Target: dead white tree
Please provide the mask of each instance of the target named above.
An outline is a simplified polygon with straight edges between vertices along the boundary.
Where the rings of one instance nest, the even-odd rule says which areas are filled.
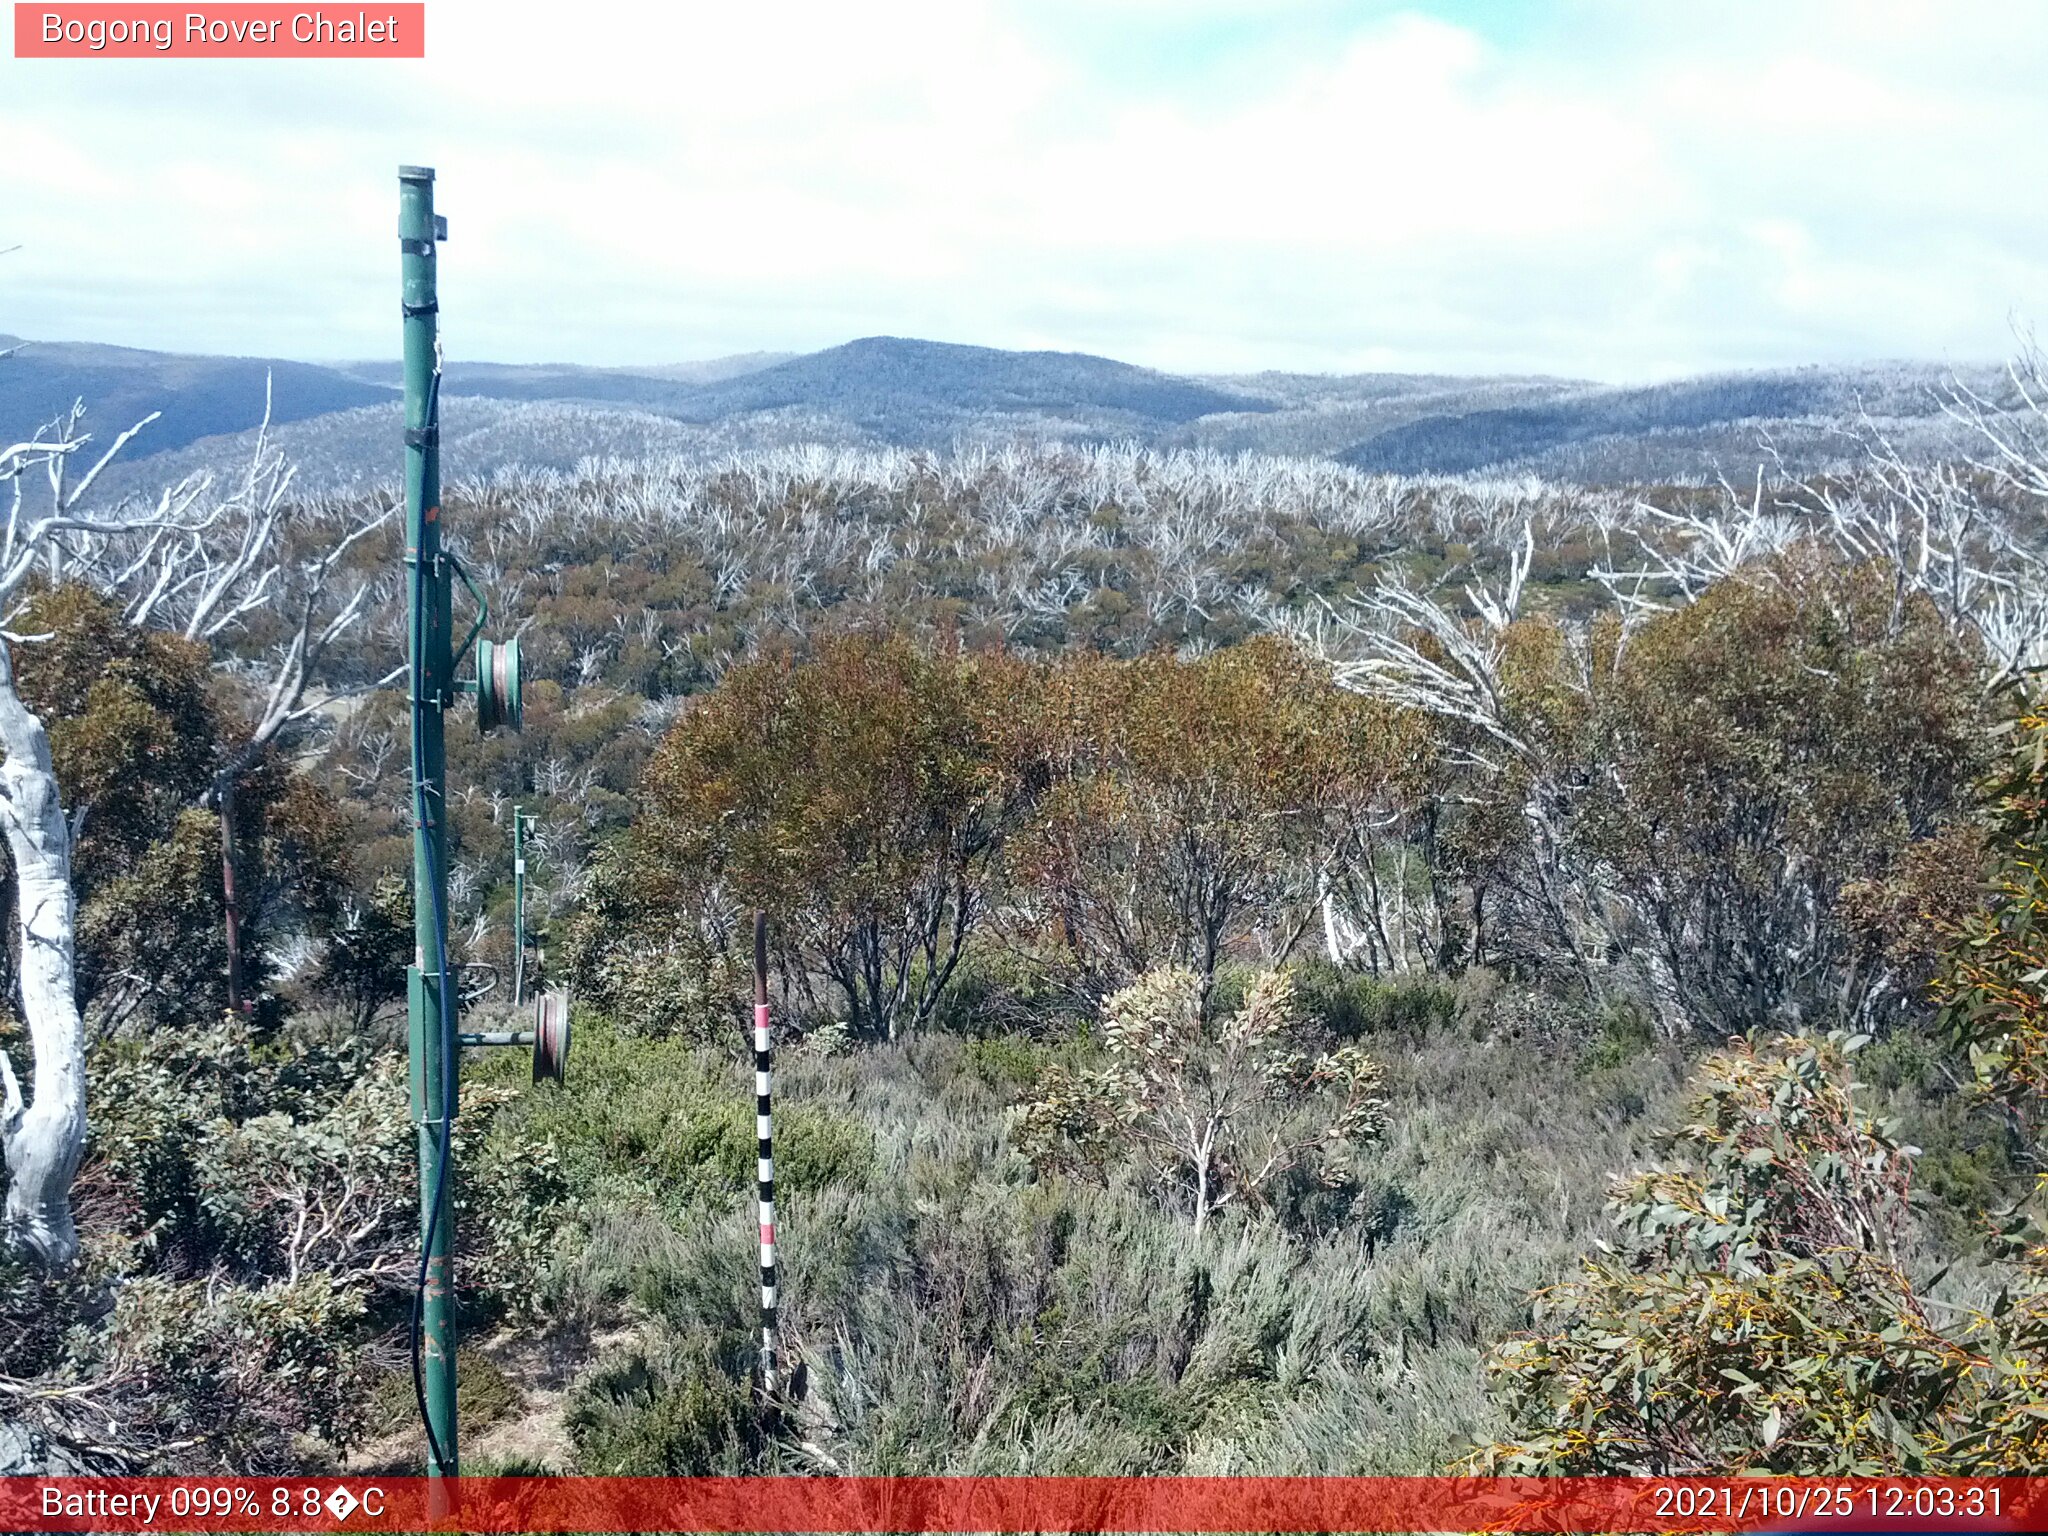
[[[0,828],[4,828],[17,883],[20,1000],[33,1058],[33,1091],[26,1097],[8,1056],[0,1051],[0,1137],[9,1181],[0,1226],[8,1243],[48,1269],[68,1268],[77,1255],[77,1239],[69,1198],[86,1131],[83,1035],[75,988],[76,903],[71,878],[71,849],[76,830],[64,813],[45,723],[19,698],[11,648],[39,637],[18,634],[0,621]],[[31,437],[0,450],[0,478],[12,487],[4,530],[0,535],[0,609],[15,616],[22,591],[39,569],[59,570],[67,538],[199,533],[217,509],[198,509],[198,490],[189,482],[167,491],[152,511],[121,513],[106,519],[80,516],[75,509],[100,472],[138,427],[123,435],[76,487],[67,487],[64,465],[91,440],[77,429],[81,413],[76,409]],[[40,471],[52,487],[48,510],[32,516],[25,509],[24,479]]]
[[[2048,366],[2031,342],[2007,370],[2008,397],[1994,400],[1959,378],[1938,392],[1939,407],[1959,431],[1950,454],[1932,459],[1906,453],[1868,415],[1845,431],[1861,462],[1847,475],[1800,478],[1790,475],[1766,444],[1775,473],[1760,465],[1754,484],[1739,491],[1723,481],[1720,505],[1705,511],[1669,511],[1639,502],[1626,532],[1638,549],[1634,564],[1593,569],[1629,618],[1683,605],[1737,570],[1756,572],[1767,558],[1803,540],[1818,543],[1846,561],[1879,565],[1893,578],[1895,622],[1903,622],[1909,601],[1930,602],[1949,628],[1982,646],[1987,693],[2048,663],[2048,545],[2041,536],[2048,507]]]
[[[1305,650],[1324,659],[1339,686],[1428,715],[1450,726],[1440,749],[1446,764],[1469,770],[1484,780],[1520,778],[1522,817],[1529,830],[1528,897],[1557,948],[1569,961],[1590,996],[1601,996],[1604,984],[1594,957],[1602,949],[1600,929],[1571,898],[1574,880],[1568,865],[1566,830],[1575,794],[1532,740],[1530,725],[1510,695],[1505,673],[1510,631],[1520,614],[1535,551],[1534,515],[1525,511],[1519,529],[1494,528],[1505,566],[1496,583],[1476,581],[1463,585],[1464,613],[1445,594],[1383,581],[1343,607],[1327,605],[1307,621],[1288,626]],[[1326,911],[1326,938],[1333,953],[1344,947],[1346,930],[1361,929],[1374,914],[1354,914]],[[1322,891],[1326,908],[1336,903],[1344,888],[1333,882]],[[1580,636],[1568,634],[1582,665],[1587,662]]]
[[[1325,604],[1303,624],[1290,626],[1297,640],[1329,663],[1339,686],[1472,726],[1471,741],[1458,750],[1466,763],[1490,772],[1498,771],[1506,756],[1525,757],[1529,752],[1500,679],[1506,632],[1517,615],[1533,556],[1533,529],[1526,524],[1511,550],[1507,570],[1498,593],[1483,583],[1470,583],[1463,590],[1478,620],[1463,618],[1437,594],[1383,581],[1344,609]]]
[[[89,806],[66,812],[53,768],[47,724],[24,704],[15,683],[12,647],[45,638],[13,629],[35,581],[83,580],[123,600],[128,623],[179,629],[191,638],[219,642],[258,618],[284,632],[252,738],[223,764],[228,784],[291,724],[309,714],[308,691],[320,654],[361,616],[369,593],[365,582],[336,599],[334,579],[347,549],[390,515],[373,508],[309,556],[292,557],[286,539],[290,474],[261,432],[255,457],[243,481],[219,495],[210,475],[191,475],[149,501],[126,500],[97,512],[85,503],[105,467],[155,416],[130,427],[73,483],[67,468],[93,441],[76,406],[27,440],[0,449],[0,481],[10,488],[0,545],[0,811],[17,882],[20,1008],[28,1028],[33,1064],[32,1090],[26,1095],[8,1058],[0,1052],[0,1126],[9,1180],[0,1237],[48,1269],[66,1268],[77,1256],[77,1238],[68,1198],[85,1136],[84,1034],[76,990],[76,902],[70,858]],[[30,478],[44,480],[48,491],[30,500]]]
[[[363,619],[375,591],[371,579],[348,576],[350,552],[394,516],[389,504],[305,500],[291,496],[294,468],[270,439],[273,399],[267,379],[264,410],[249,460],[223,488],[209,476],[192,477],[177,488],[185,506],[208,500],[208,515],[188,522],[160,512],[145,525],[75,538],[64,571],[120,598],[130,626],[171,630],[215,648],[262,643],[261,656],[237,655],[233,664],[258,700],[245,732],[217,765],[200,803],[219,817],[227,967],[227,1007],[243,1009],[242,903],[236,876],[241,866],[235,799],[237,786],[287,732],[349,696],[392,683],[404,668],[339,689],[316,689],[322,662],[336,642]],[[96,466],[94,473],[135,435],[132,428]],[[62,435],[74,434],[81,414],[75,407]]]

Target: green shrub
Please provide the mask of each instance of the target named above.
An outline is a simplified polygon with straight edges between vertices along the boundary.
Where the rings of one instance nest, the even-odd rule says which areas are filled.
[[[579,1471],[596,1475],[665,1476],[731,1475],[757,1470],[767,1450],[750,1394],[748,1344],[744,1334],[717,1340],[704,1333],[695,1333],[600,1364],[572,1391],[564,1416]]]
[[[1600,1031],[1586,1055],[1587,1065],[1594,1070],[1615,1069],[1656,1048],[1657,1038],[1654,1023],[1647,1010],[1631,1000],[1621,1000],[1604,1009],[1600,1024]]]
[[[619,1035],[659,1040],[674,1038],[715,1046],[739,1038],[742,1027],[739,1000],[745,995],[746,979],[736,958],[682,928],[678,917],[656,925],[628,925],[627,898],[614,889],[609,864],[601,863],[593,888],[598,893],[570,924],[566,947],[567,972],[580,1000],[609,1018]],[[658,938],[648,935],[649,926],[661,928]]]
[[[109,1387],[108,1396],[122,1405],[115,1424],[104,1424],[102,1442],[117,1433],[150,1464],[190,1467],[225,1464],[252,1475],[291,1470],[298,1462],[295,1438],[310,1431],[341,1447],[359,1438],[369,1379],[366,1356],[364,1292],[318,1273],[297,1281],[247,1287],[140,1275],[123,1284],[102,1327],[74,1340],[63,1376],[73,1383],[135,1383],[132,1397]]]
[[[755,1186],[756,1142],[751,1074],[736,1067],[732,1058],[673,1039],[628,1038],[604,1020],[581,1016],[568,1078],[560,1088],[524,1096],[506,1126],[529,1146],[521,1167],[573,1200],[617,1199],[627,1186],[671,1212],[718,1201]],[[855,1187],[870,1177],[874,1139],[865,1128],[834,1109],[803,1103],[783,1103],[776,1116],[778,1178],[792,1189],[816,1189],[839,1183]],[[514,1077],[524,1066],[509,1057],[493,1074]]]
[[[844,1115],[800,1105],[778,1113],[775,1120],[775,1168],[779,1190],[813,1192],[832,1187],[852,1190],[865,1187],[873,1175],[876,1152],[875,1136],[864,1125]],[[744,1114],[743,1129],[748,1136],[746,1152],[737,1182],[741,1187],[751,1182],[754,1170],[753,1122],[750,1110]]]
[[[929,1028],[975,1039],[989,1039],[1015,1034],[1041,1035],[1075,1023],[1087,1015],[1084,993],[1050,972],[1042,963],[1014,948],[978,942],[968,947],[933,1012]]]
[[[1920,1150],[1915,1162],[1916,1203],[1922,1220],[1943,1252],[1967,1251],[1984,1237],[1989,1227],[1988,1213],[2002,1211],[2025,1199],[2030,1185],[2028,1145],[2011,1121],[1965,1094],[1951,1091],[1896,1100],[1894,1110],[1904,1132]]]
[[[410,882],[389,873],[375,882],[368,897],[351,904],[330,940],[315,977],[317,990],[339,1003],[355,1032],[368,1032],[382,1008],[404,1001],[408,965],[412,959],[415,939]]]
[[[1471,1459],[1475,1470],[1516,1474],[1925,1474],[2014,1471],[2038,1466],[2048,1438],[2038,1414],[2045,1290],[2032,1275],[1983,1313],[1952,1305],[1929,1309],[1908,1267],[1908,1194],[1916,1155],[1893,1126],[1868,1114],[1848,1063],[1860,1039],[1784,1039],[1762,1048],[1736,1041],[1702,1065],[1686,1121],[1664,1138],[1664,1158],[1617,1187],[1613,1203],[1620,1241],[1585,1263],[1581,1277],[1537,1297],[1535,1330],[1506,1342],[1491,1360],[1491,1386],[1513,1429]]]
[[[1857,1059],[1858,1075],[1869,1084],[1919,1153],[1915,1161],[1916,1206],[1942,1251],[1961,1251],[1984,1234],[1987,1213],[2004,1208],[2027,1193],[2027,1140],[2012,1118],[1975,1094],[1970,1060],[1954,1042],[1903,1026],[1861,1052]]]
[[[168,1471],[226,1466],[253,1473],[300,1467],[306,1435],[343,1449],[371,1431],[380,1413],[371,1361],[379,1342],[401,1328],[418,1239],[416,1153],[401,1057],[356,1039],[327,1044],[258,1036],[249,1020],[228,1019],[212,1027],[101,1046],[88,1073],[90,1133],[78,1187],[88,1250],[80,1274],[34,1285],[0,1264],[0,1377],[37,1383],[38,1395],[62,1407],[48,1425],[53,1439],[91,1445],[114,1464]],[[466,1085],[457,1136],[461,1301],[471,1319],[525,1298],[570,1222],[551,1149],[496,1125],[513,1092],[486,1081]]]
[[[494,1312],[530,1319],[541,1295],[538,1285],[551,1268],[573,1253],[583,1239],[583,1213],[554,1138],[535,1139],[513,1133],[490,1138],[478,1154],[465,1161],[458,1186],[457,1213],[461,1284]]]
[[[1941,1043],[1913,1028],[1899,1028],[1891,1031],[1861,1052],[1858,1061],[1858,1076],[1876,1091],[1889,1095],[1938,1087],[1938,1078],[1944,1051]],[[1966,1071],[1968,1062],[1960,1062]]]
[[[178,1249],[190,1263],[222,1262],[245,1277],[277,1276],[295,1267],[339,1266],[358,1279],[410,1244],[413,1152],[401,1061],[352,1041],[340,1046],[299,1046],[284,1040],[258,1041],[248,1021],[228,1019],[207,1029],[108,1045],[95,1055],[87,1153],[91,1166],[125,1197],[129,1232]],[[300,1203],[337,1198],[347,1189],[353,1215],[326,1243],[300,1251],[294,1213]]]
[[[1458,993],[1452,985],[1434,978],[1392,980],[1346,971],[1321,958],[1297,963],[1290,969],[1304,1013],[1342,1040],[1387,1033],[1416,1037],[1449,1023],[1458,1012]]]
[[[473,1436],[513,1415],[521,1406],[522,1394],[518,1386],[491,1357],[475,1346],[458,1346],[456,1357],[461,1390],[458,1401],[459,1433]]]
[[[970,1041],[964,1056],[965,1067],[984,1085],[1002,1092],[1015,1093],[1027,1090],[1036,1084],[1049,1059],[1049,1053],[1030,1042],[1014,1036],[999,1035]]]

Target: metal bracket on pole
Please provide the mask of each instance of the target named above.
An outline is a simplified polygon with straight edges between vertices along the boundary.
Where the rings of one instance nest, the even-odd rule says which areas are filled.
[[[535,1000],[533,1029],[462,1032],[457,1038],[463,1047],[530,1047],[532,1051],[532,1080],[564,1082],[571,1038],[569,993],[558,989],[541,994]]]
[[[532,1046],[537,1038],[533,1031],[482,1031],[478,1032],[463,1032],[458,1037],[461,1044],[466,1047],[503,1046]]]

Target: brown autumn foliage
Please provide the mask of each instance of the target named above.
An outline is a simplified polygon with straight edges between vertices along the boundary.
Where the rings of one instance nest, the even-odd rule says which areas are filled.
[[[1596,738],[1584,822],[1589,847],[1645,919],[1678,989],[1701,1024],[1732,1031],[1776,1019],[1856,1015],[1852,939],[1839,907],[1850,885],[1890,874],[1903,852],[1953,826],[1985,761],[1977,661],[1924,598],[1898,602],[1892,582],[1875,566],[1851,566],[1795,552],[1752,577],[1722,582],[1691,604],[1646,625],[1623,646],[1597,697]]]
[[[1232,941],[1250,942],[1271,962],[1287,958],[1315,919],[1324,882],[1361,856],[1373,825],[1398,821],[1411,807],[1428,740],[1420,719],[1334,688],[1323,670],[1281,640],[1263,638],[1189,663],[1160,652],[1124,662],[1084,655],[1044,669],[1035,718],[1050,783],[1041,806],[1019,836],[1015,857],[1020,902],[1040,930],[1053,933],[1097,992],[1164,965],[1186,965],[1207,979]]]
[[[1363,841],[1361,829],[1401,814],[1421,755],[1419,722],[1340,691],[1288,645],[1266,639],[1189,662],[1159,655],[1122,662],[1090,656],[1037,665],[1000,653],[923,650],[905,638],[858,635],[822,641],[812,661],[762,660],[737,669],[689,711],[654,756],[643,784],[644,817],[603,868],[573,944],[584,981],[620,989],[625,950],[675,957],[679,947],[729,955],[740,916],[759,905],[776,915],[779,971],[800,1005],[815,1014],[838,1003],[856,1032],[884,1037],[929,1023],[974,934],[988,930],[1095,996],[1157,965],[1187,964],[1206,979],[1232,944],[1284,960],[1315,918],[1320,881]]]
[[[584,918],[673,937],[679,924],[713,934],[713,949],[729,949],[744,915],[759,907],[777,914],[778,961],[787,984],[816,1008],[815,982],[833,986],[855,1032],[889,1038],[928,1019],[993,899],[1002,843],[1035,793],[1034,766],[1013,754],[1028,668],[999,654],[926,653],[905,638],[852,635],[824,641],[811,662],[769,658],[739,668],[692,709],[651,760],[643,782],[645,812],[620,857],[599,876],[611,892]],[[590,955],[610,934],[573,941],[579,954]]]

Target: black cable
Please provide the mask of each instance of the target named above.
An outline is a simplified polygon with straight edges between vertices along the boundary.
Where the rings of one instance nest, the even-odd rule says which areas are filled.
[[[436,1434],[425,1396],[423,1366],[423,1314],[431,1252],[438,1229],[452,1161],[452,1131],[456,1110],[457,1082],[455,1053],[458,1048],[452,1007],[446,914],[432,836],[427,835],[423,711],[426,706],[421,693],[425,640],[424,621],[425,562],[421,549],[414,548],[411,601],[411,748],[416,825],[422,833],[439,964],[436,981],[442,1041],[442,1091],[439,1170],[423,1230],[421,1254],[410,1312],[410,1355],[416,1403],[434,1466],[449,1460]],[[427,430],[438,431],[439,363],[431,380],[427,414]],[[451,1309],[453,1301],[452,1250],[447,1281]]]

